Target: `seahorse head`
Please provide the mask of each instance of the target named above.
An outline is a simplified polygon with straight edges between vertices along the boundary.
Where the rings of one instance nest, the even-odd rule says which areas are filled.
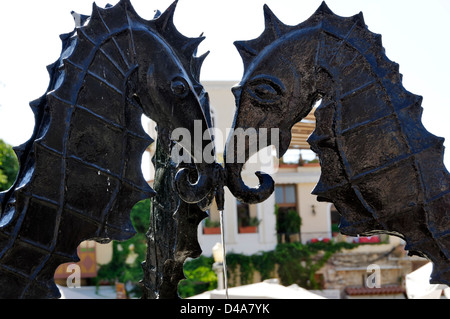
[[[354,236],[381,233],[395,235],[404,239],[410,254],[425,256],[435,263],[431,281],[449,284],[449,234],[450,176],[443,162],[444,140],[429,133],[421,122],[422,110],[422,98],[409,92],[403,86],[398,64],[387,59],[380,35],[369,32],[361,13],[351,17],[339,17],[324,4],[306,21],[296,26],[285,26],[265,6],[266,28],[260,37],[254,40],[236,43],[245,65],[244,75],[240,84],[234,90],[237,103],[237,110],[233,127],[235,131],[228,142],[227,152],[239,153],[259,149],[261,141],[254,142],[259,148],[252,148],[250,143],[245,144],[246,150],[237,150],[232,140],[244,134],[236,128],[256,128],[257,135],[264,128],[278,128],[280,137],[278,148],[280,157],[289,146],[291,127],[308,114],[316,101],[321,98],[322,102],[315,112],[316,128],[307,141],[319,156],[321,167],[321,177],[313,192],[318,201],[333,202],[341,216],[340,229],[343,234]],[[225,157],[229,188],[240,201],[254,203],[267,199],[273,189],[273,181],[268,175],[257,173],[260,180],[259,188],[249,189],[242,181],[240,174],[243,164],[235,163],[233,156]]]
[[[158,129],[173,132],[178,129],[183,130],[189,134],[173,135],[174,141],[183,147],[195,164],[196,171],[195,173],[185,168],[179,171],[176,178],[177,188],[182,199],[190,203],[196,203],[204,199],[209,194],[213,187],[213,177],[214,161],[208,161],[203,158],[203,150],[213,142],[209,133],[210,124],[209,101],[208,96],[199,81],[201,65],[209,52],[199,57],[194,56],[198,46],[203,41],[204,37],[190,38],[181,35],[176,29],[173,23],[173,17],[177,2],[174,2],[165,12],[149,22],[150,26],[149,30],[137,31],[133,39],[135,48],[139,51],[136,72],[132,78],[136,81],[130,84],[131,91],[135,100],[143,109],[144,113],[158,123]],[[194,139],[196,131],[202,132],[201,140]],[[193,184],[191,175],[198,176]]]
[[[31,104],[37,122],[31,139],[15,149],[20,162],[20,172],[14,185],[9,191],[0,194],[0,284],[11,289],[4,289],[0,296],[9,298],[58,297],[59,293],[52,278],[59,264],[78,260],[76,249],[82,241],[91,239],[99,242],[130,239],[135,233],[130,217],[130,211],[137,202],[156,195],[142,175],[141,166],[142,154],[152,141],[143,128],[141,118],[143,113],[156,121],[160,130],[184,127],[191,133],[194,129],[194,123],[197,119],[203,129],[207,129],[207,97],[198,81],[199,70],[204,57],[197,58],[192,55],[202,38],[187,39],[177,31],[172,20],[176,2],[154,20],[143,20],[134,10],[129,0],[120,0],[116,5],[100,8],[94,4],[91,16],[76,15],[77,24],[74,31],[62,36],[63,50],[57,61],[49,67],[50,83],[46,94]],[[208,165],[198,162],[197,169],[199,182],[192,185],[191,178],[179,180],[179,189],[188,191],[189,201],[198,202],[211,192],[211,176],[208,172]],[[179,141],[191,155],[202,145]]]
[[[317,46],[317,38],[318,28],[298,28],[285,25],[277,19],[267,6],[264,6],[266,28],[259,38],[249,41],[237,41],[235,45],[243,59],[244,65],[244,74],[240,83],[233,88],[237,107],[233,127],[233,131],[228,140],[225,152],[225,160],[228,178],[228,186],[235,196],[241,201],[254,203],[263,201],[273,192],[274,186],[273,181],[270,176],[259,172],[256,173],[260,181],[260,187],[252,189],[243,184],[240,174],[244,163],[257,151],[269,145],[275,145],[278,157],[283,156],[290,144],[292,127],[310,112],[315,102],[319,99],[321,90],[317,85],[321,76],[315,67],[315,54]],[[245,149],[241,150],[237,149],[240,144],[236,141],[250,134],[255,131],[254,147],[251,136],[245,143]],[[237,156],[245,151],[245,158],[240,160]]]

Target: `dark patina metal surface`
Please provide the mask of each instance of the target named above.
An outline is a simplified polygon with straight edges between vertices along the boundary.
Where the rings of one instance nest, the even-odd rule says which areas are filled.
[[[60,296],[53,279],[54,271],[60,264],[79,260],[75,251],[82,240],[93,239],[101,242],[128,239],[135,234],[128,212],[140,200],[152,197],[154,193],[142,176],[141,167],[142,153],[152,141],[142,128],[141,117],[143,113],[168,130],[178,127],[184,127],[193,131],[193,120],[199,121],[205,130],[209,125],[203,111],[203,89],[198,82],[199,69],[204,57],[194,57],[194,51],[203,38],[185,38],[170,23],[175,4],[157,18],[148,21],[139,17],[128,0],[121,0],[118,4],[101,9],[94,4],[91,17],[76,15],[79,24],[73,32],[62,36],[63,50],[57,62],[48,68],[51,80],[47,93],[31,105],[37,121],[32,138],[16,150],[20,163],[20,171],[15,185],[8,191],[1,194],[0,231],[0,298],[54,298]],[[190,202],[201,201],[211,190],[204,187],[212,184],[214,166],[198,163],[194,170],[198,175],[198,184],[181,179],[178,186],[196,195]],[[192,142],[186,150],[194,155],[196,145]],[[166,194],[167,202],[172,194]]]
[[[320,201],[333,202],[341,215],[340,229],[342,233],[353,236],[386,233],[404,238],[409,254],[428,257],[434,264],[431,283],[450,284],[450,176],[443,163],[443,139],[430,134],[421,123],[421,97],[404,90],[398,64],[387,59],[381,41],[381,36],[370,32],[364,22],[362,13],[346,18],[335,15],[324,3],[309,19],[296,26],[286,26],[265,6],[265,31],[257,39],[235,43],[243,59],[245,68],[243,79],[234,90],[238,107],[232,128],[280,128],[280,138],[277,155],[282,156],[289,146],[292,126],[308,114],[317,100],[323,100],[316,112],[316,129],[308,140],[313,150],[319,155],[322,172],[320,180],[314,191]],[[227,185],[239,200],[251,203],[258,202],[268,197],[273,189],[273,179],[259,172],[261,186],[250,190],[242,181],[240,174],[242,165],[224,155],[226,161]],[[246,152],[253,149],[246,143]]]
[[[308,20],[296,26],[286,26],[265,6],[265,30],[258,39],[235,42],[245,65],[244,78],[233,90],[238,106],[230,140],[241,138],[246,129],[254,129],[259,137],[265,129],[267,141],[256,139],[256,148],[248,142],[240,150],[237,143],[228,143],[225,152],[225,170],[214,161],[206,161],[199,156],[212,140],[204,137],[200,143],[187,139],[173,140],[172,131],[184,127],[194,138],[196,129],[205,132],[211,125],[207,95],[199,81],[200,68],[206,55],[195,57],[196,49],[203,38],[186,38],[178,32],[172,22],[176,2],[152,20],[144,20],[134,11],[129,0],[121,0],[118,4],[101,9],[95,5],[91,16],[75,15],[78,24],[74,32],[61,36],[63,47],[60,58],[49,67],[50,83],[46,94],[30,104],[37,124],[30,140],[16,149],[20,164],[19,175],[13,187],[0,195],[0,282],[2,298],[55,298],[60,295],[53,279],[55,269],[62,263],[77,261],[76,248],[83,240],[92,239],[101,242],[127,239],[135,234],[128,213],[139,200],[153,197],[147,257],[143,265],[144,298],[178,298],[177,285],[183,277],[183,264],[187,257],[195,258],[202,252],[197,239],[197,227],[215,196],[219,209],[223,209],[223,187],[227,186],[240,202],[261,203],[273,193],[274,183],[269,175],[257,171],[260,187],[248,188],[242,180],[241,173],[245,161],[259,149],[271,144],[275,128],[279,129],[277,151],[280,158],[289,147],[292,127],[309,113],[316,101],[323,100],[316,112],[316,129],[309,139],[312,148],[320,157],[322,175],[314,192],[320,201],[333,202],[341,215],[340,232],[353,236],[386,233],[404,237],[409,253],[427,257],[434,263],[432,282],[450,284],[450,177],[443,163],[443,139],[431,135],[421,124],[421,97],[412,94],[403,88],[397,64],[390,61],[385,55],[380,36],[369,31],[361,14],[346,18],[335,15],[324,3]],[[141,127],[142,113],[155,120],[158,126],[157,150],[153,160],[156,170],[154,190],[147,185],[140,169],[142,154],[152,140]],[[176,163],[171,155],[175,144],[183,146],[194,163]]]
[[[184,277],[183,265],[187,258],[197,258],[202,252],[197,236],[197,229],[199,224],[207,215],[204,211],[208,209],[214,195],[214,179],[215,163],[202,163],[200,159],[195,157],[196,152],[195,148],[202,150],[206,144],[194,145],[190,157],[209,170],[207,183],[202,182],[198,175],[201,170],[196,170],[195,164],[183,163],[178,163],[172,158],[175,142],[172,137],[173,130],[178,127],[189,128],[190,136],[194,137],[193,121],[198,118],[193,117],[189,114],[185,114],[186,118],[175,120],[167,117],[167,122],[159,122],[157,128],[158,134],[156,152],[152,160],[155,167],[154,189],[158,193],[152,199],[150,225],[147,235],[147,253],[146,260],[142,265],[144,272],[144,277],[141,283],[143,288],[143,299],[178,299],[178,284]],[[198,81],[200,74],[200,65],[206,55],[196,62],[194,69],[187,65],[186,70],[195,70],[192,74],[195,84],[198,102],[178,100],[177,108],[185,108],[190,113],[203,115],[202,129],[206,130],[211,124],[208,95]],[[173,3],[159,19],[164,19],[166,28],[176,30],[172,20],[177,3]],[[173,45],[177,47],[183,47],[186,41],[185,37],[180,37]],[[190,50],[196,49],[202,38],[198,38]],[[211,143],[210,139],[203,142]],[[193,187],[194,182],[199,184]],[[192,55],[194,51],[187,52]]]

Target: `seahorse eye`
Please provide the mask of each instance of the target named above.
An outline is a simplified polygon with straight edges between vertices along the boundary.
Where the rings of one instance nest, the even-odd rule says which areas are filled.
[[[284,86],[280,80],[272,76],[264,75],[259,75],[250,80],[247,88],[247,92],[258,102],[262,104],[271,104],[276,102],[280,99],[283,94],[285,90]]]
[[[179,77],[176,78],[171,81],[171,89],[174,94],[180,97],[184,97],[188,94],[189,90],[189,86],[187,82],[183,78]]]
[[[276,90],[271,86],[267,84],[261,84],[256,87],[255,86],[254,92],[262,99],[271,99],[275,97],[278,94]]]

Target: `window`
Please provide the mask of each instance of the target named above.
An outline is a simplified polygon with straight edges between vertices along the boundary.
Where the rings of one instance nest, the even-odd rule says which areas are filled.
[[[288,184],[284,185],[275,185],[276,215],[277,222],[276,226],[278,241],[280,243],[285,242],[300,241],[300,233],[301,219],[297,209],[296,185],[292,184]]]
[[[236,201],[237,205],[238,230],[239,233],[253,233],[257,232],[259,223],[257,216],[257,212],[256,205],[251,205],[243,203]]]
[[[275,199],[276,203],[279,207],[283,207],[296,209],[297,204],[296,195],[296,187],[297,186],[288,184],[286,185],[276,185],[275,190]]]
[[[237,200],[237,207],[238,225],[240,226],[246,224],[246,221],[250,219],[250,212],[249,205],[241,202]]]

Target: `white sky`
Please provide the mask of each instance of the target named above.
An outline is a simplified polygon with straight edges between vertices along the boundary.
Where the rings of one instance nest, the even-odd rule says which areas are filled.
[[[450,39],[448,35],[450,30],[450,0],[327,0],[327,4],[337,15],[350,16],[362,11],[370,31],[382,34],[387,57],[400,64],[404,87],[411,92],[424,97],[424,108],[423,121],[427,129],[434,134],[446,138],[446,145],[449,149],[450,133]],[[33,0],[11,1],[2,0],[0,7],[0,137],[10,144],[17,145],[24,143],[31,135],[35,123],[28,103],[45,93],[49,81],[46,67],[58,58],[61,48],[59,34],[72,31],[74,26],[70,11],[91,14],[92,0]],[[283,23],[294,25],[304,21],[319,7],[321,0],[180,0],[175,15],[175,24],[180,32],[189,37],[199,36],[203,31],[206,39],[199,48],[199,54],[211,50],[202,68],[201,80],[231,80],[239,82],[243,71],[241,59],[232,43],[237,40],[255,39],[263,30],[263,3],[267,4]],[[137,12],[144,18],[151,19],[156,8],[163,12],[173,0],[131,0]],[[96,3],[103,7],[109,2],[114,5],[118,0],[102,1]],[[445,164],[450,168],[450,155],[446,153]],[[234,112],[234,105],[230,105],[230,112]]]

